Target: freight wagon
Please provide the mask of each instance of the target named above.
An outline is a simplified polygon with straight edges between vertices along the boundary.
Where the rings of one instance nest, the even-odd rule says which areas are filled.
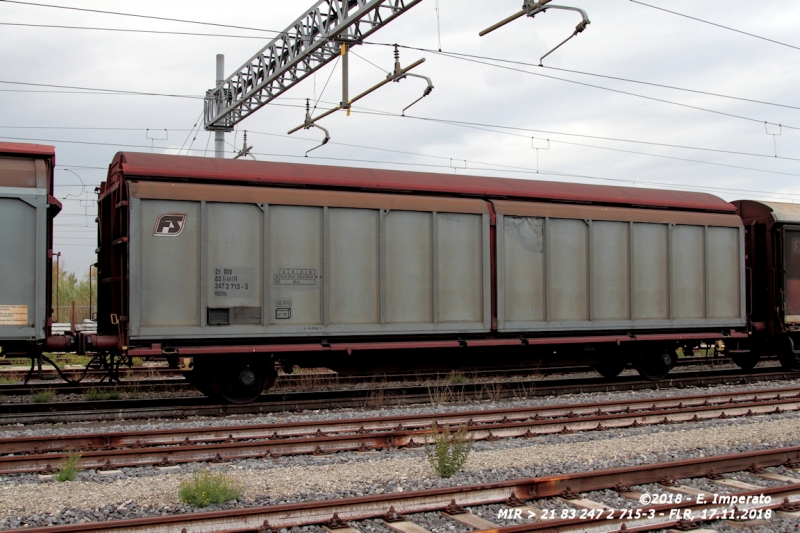
[[[784,203],[743,200],[734,202],[746,228],[746,240],[747,308],[753,340],[748,344],[741,344],[746,349],[736,356],[741,367],[750,368],[756,364],[761,356],[777,354],[784,368],[796,371],[800,370],[800,299],[800,205]]]
[[[0,143],[0,346],[7,350],[27,352],[45,342],[50,332],[51,320],[51,272],[53,229],[53,219],[61,209],[61,204],[53,196],[53,172],[55,164],[55,149],[51,146],[24,144]]]
[[[746,339],[744,229],[733,205],[708,194],[451,175],[128,153],[117,154],[99,196],[98,335],[83,337],[81,349],[111,349],[130,356],[165,356],[178,363],[199,390],[233,401],[250,401],[275,380],[275,366],[324,366],[343,372],[531,364],[535,360],[590,363],[606,376],[616,375],[631,361],[646,378],[661,379],[675,363],[676,350],[708,341]]]

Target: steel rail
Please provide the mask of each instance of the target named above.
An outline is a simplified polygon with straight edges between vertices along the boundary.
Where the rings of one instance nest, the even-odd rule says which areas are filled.
[[[23,396],[38,392],[50,390],[59,394],[83,394],[90,391],[105,392],[113,390],[121,392],[135,391],[145,389],[164,391],[175,391],[189,389],[195,389],[182,377],[178,378],[131,380],[124,380],[119,383],[115,383],[92,381],[83,381],[76,385],[71,383],[63,382],[16,384],[0,384],[0,395],[7,396]]]
[[[672,409],[687,409],[693,407],[731,406],[730,404],[756,403],[767,401],[790,401],[800,396],[800,386],[755,390],[718,392],[670,397],[560,404],[548,406],[516,407],[443,413],[420,414],[261,424],[232,425],[203,428],[187,428],[109,433],[85,433],[56,435],[42,443],[41,437],[20,437],[0,439],[0,454],[37,453],[74,450],[80,448],[105,448],[162,446],[205,442],[319,436],[343,433],[358,433],[428,428],[434,420],[439,424],[459,425],[496,424],[502,422],[517,422],[530,420],[583,417],[623,413],[642,413]]]
[[[321,371],[286,374],[280,372],[272,390],[302,386],[334,386],[351,384],[378,383],[401,381],[416,383],[438,380],[451,381],[457,375],[458,379],[473,380],[493,377],[511,379],[524,376],[547,376],[555,374],[568,374],[586,372],[594,373],[593,367],[585,365],[564,366],[470,369],[454,371],[388,372],[356,374],[340,374],[334,371]],[[180,370],[163,367],[133,367],[120,372],[123,376],[119,383],[104,381],[83,380],[79,385],[56,381],[59,375],[50,367],[42,369],[43,381],[25,384],[20,383],[0,384],[0,395],[16,395],[27,394],[34,390],[47,389],[82,392],[88,388],[110,386],[120,388],[161,384],[157,378],[130,381],[128,377],[143,374],[150,376],[158,376],[162,379],[164,386],[171,385],[178,389],[189,388]],[[728,357],[698,357],[686,359],[682,359],[677,362],[678,367],[705,365],[715,366],[732,363]],[[0,369],[0,378],[23,380],[28,375],[29,369]],[[65,369],[61,371],[70,379],[78,378],[83,373],[83,369]],[[108,376],[108,372],[101,370],[88,370],[87,377],[102,378]],[[33,381],[38,381],[38,373],[34,372]]]
[[[800,410],[800,388],[791,389],[698,395],[674,398],[499,410],[365,419],[215,428],[149,431],[100,435],[56,435],[42,441],[41,437],[0,438],[0,474],[48,472],[64,458],[67,451],[81,451],[81,467],[87,469],[112,469],[124,467],[268,458],[286,455],[319,454],[422,446],[432,425],[464,425],[469,436],[476,441],[512,438],[533,438],[542,435],[704,421],[713,419],[774,414]]]
[[[505,378],[586,372],[594,372],[591,367],[584,365],[565,367],[526,367],[507,369],[466,370],[455,372],[436,372],[341,374],[331,371],[294,373],[290,374],[280,373],[272,390],[284,388],[315,386],[333,386],[368,383],[403,382],[420,383],[430,381],[438,381],[451,382],[455,375],[464,380],[479,379],[490,377]],[[131,369],[135,374],[144,373],[162,376],[180,376],[174,379],[162,379],[128,380],[124,378],[118,383],[91,381],[83,381],[77,385],[61,382],[48,381],[59,377],[53,370],[43,369],[43,375],[47,376],[47,383],[12,384],[0,384],[0,394],[7,395],[29,394],[33,390],[84,391],[89,388],[106,387],[114,387],[122,389],[128,387],[157,385],[162,386],[172,385],[176,388],[189,388],[189,384],[183,377],[181,371],[164,367],[155,367],[151,369],[145,368],[126,369],[123,374],[127,375]],[[0,370],[0,377],[11,379],[24,379],[29,370]],[[62,372],[72,378],[79,377],[82,371],[70,369]],[[91,377],[106,376],[108,372],[92,370],[87,374]],[[713,364],[728,362],[721,358],[713,361]]]
[[[217,404],[207,398],[199,397],[159,399],[59,402],[42,404],[20,403],[0,404],[0,425],[46,423],[64,423],[161,418],[174,418],[274,413],[306,410],[356,408],[418,404],[435,402],[439,395],[444,402],[455,401],[498,400],[502,398],[534,397],[601,392],[652,390],[698,386],[750,384],[754,382],[800,379],[800,372],[777,371],[767,368],[744,374],[734,370],[678,373],[664,380],[656,382],[641,379],[636,376],[624,376],[611,381],[600,378],[573,378],[561,380],[530,380],[449,385],[408,386],[301,392],[273,392],[263,395],[254,403],[245,405]]]
[[[515,504],[528,500],[555,497],[575,493],[654,483],[669,479],[685,479],[784,465],[795,467],[800,463],[800,446],[791,447],[620,468],[542,477],[516,479],[490,483],[357,497],[236,509],[180,515],[13,530],[40,533],[50,532],[67,533],[90,531],[108,533],[158,533],[179,531],[183,528],[194,533],[257,531],[328,523],[335,518],[341,521],[354,521],[395,515],[445,510],[451,503],[463,507],[502,503]],[[792,502],[800,501],[800,482],[789,485],[735,493],[744,496],[767,495],[785,498]],[[567,524],[554,521],[516,526],[545,529],[555,526],[585,527],[586,521],[578,520]],[[667,506],[659,505],[641,508],[662,511]]]
[[[119,372],[122,376],[143,374],[147,375],[172,376],[182,376],[180,370],[170,369],[167,367],[122,367]],[[0,367],[0,377],[11,379],[24,379],[29,372],[29,368],[4,368]],[[79,377],[84,371],[83,367],[77,368],[68,368],[62,369],[62,373],[71,378]],[[108,375],[108,371],[95,369],[91,369],[85,374],[89,377],[102,377]],[[57,377],[57,373],[50,367],[42,367],[42,374],[50,378]],[[34,369],[31,379],[37,379],[38,371]]]
[[[570,374],[586,372],[595,373],[591,367],[583,365],[567,367],[527,367],[512,369],[467,370],[456,372],[377,373],[361,374],[339,374],[333,371],[290,374],[279,374],[272,391],[302,387],[331,387],[369,383],[379,384],[384,383],[409,382],[413,384],[428,383],[436,380],[444,384],[452,384],[455,378],[465,382],[492,377],[502,379],[508,379],[559,374]],[[23,383],[0,384],[0,395],[17,396],[29,394],[35,391],[52,390],[62,393],[79,393],[106,388],[113,388],[122,391],[127,389],[154,388],[161,390],[181,390],[194,388],[182,375],[181,371],[164,367],[156,367],[152,369],[134,368],[134,374],[142,373],[161,376],[160,378],[128,380],[125,376],[119,383],[85,380],[77,384],[50,381],[58,377],[54,371],[43,372],[47,377],[45,383]],[[726,359],[719,358],[715,360],[685,361],[680,366],[703,364],[717,365],[730,362]],[[28,371],[16,370],[6,371],[0,370],[0,377],[24,379]],[[81,372],[74,370],[63,371],[70,378],[79,377]],[[108,375],[102,371],[90,371],[88,376],[98,377]],[[130,370],[125,370],[126,377]],[[164,376],[180,376],[169,378]]]
[[[784,502],[772,502],[768,504],[748,503],[742,504],[732,509],[723,505],[711,503],[698,504],[692,500],[676,504],[650,505],[635,509],[642,512],[642,517],[608,519],[609,513],[596,513],[585,518],[573,519],[560,519],[522,524],[485,530],[477,530],[472,533],[523,533],[544,530],[555,533],[586,532],[597,533],[635,533],[661,530],[678,531],[688,531],[699,528],[700,523],[723,520],[723,514],[744,516],[750,511],[780,510],[786,503],[800,497],[800,482],[785,486],[737,492],[725,495],[740,498],[767,496],[779,500],[784,497]],[[675,520],[673,512],[680,515],[688,510],[692,519],[679,518]],[[704,519],[703,511],[707,512]]]

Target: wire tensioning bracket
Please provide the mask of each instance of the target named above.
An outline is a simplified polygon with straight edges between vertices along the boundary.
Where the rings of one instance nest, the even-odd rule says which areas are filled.
[[[320,117],[316,119],[312,119],[311,115],[309,98],[307,99],[306,106],[306,114],[305,121],[303,125],[287,133],[291,134],[302,129],[318,128],[324,132],[325,136],[321,144],[312,148],[306,152],[305,157],[308,157],[308,153],[317,149],[327,144],[331,139],[329,131],[325,128],[315,123]],[[339,110],[339,107],[335,108]]]
[[[315,127],[321,130],[326,134],[323,143],[306,152],[306,158],[310,152],[323,146],[329,142],[331,137],[327,129],[317,124],[318,121],[329,116],[337,111],[344,109],[349,110],[352,104],[365,97],[390,82],[398,82],[409,76],[424,79],[428,84],[422,96],[403,109],[403,114],[408,109],[430,94],[434,88],[431,79],[425,76],[410,73],[410,71],[425,62],[425,58],[420,59],[405,68],[401,67],[399,59],[399,47],[395,44],[395,64],[394,71],[388,74],[386,78],[382,81],[351,99],[346,101],[314,118],[311,117],[310,103],[308,99],[306,105],[306,115],[304,124],[289,131],[288,134],[290,135],[302,129],[308,129]],[[347,52],[343,48],[343,54]]]
[[[559,9],[579,12],[582,16],[582,20],[576,27],[572,34],[558,45],[540,58],[539,66],[543,66],[542,63],[543,59],[553,53],[571,39],[580,33],[582,33],[591,22],[586,11],[580,8],[566,6],[550,5],[551,0],[525,0],[523,4],[522,10],[484,30],[479,33],[480,36],[484,36],[501,27],[521,17],[526,16],[533,18],[538,14],[550,9]]]

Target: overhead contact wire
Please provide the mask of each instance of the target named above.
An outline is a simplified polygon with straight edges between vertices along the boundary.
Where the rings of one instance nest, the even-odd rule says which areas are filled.
[[[102,14],[146,19],[209,26],[254,31],[277,34],[281,34],[283,32],[272,30],[243,26],[225,24],[174,18],[119,12],[68,6],[63,6],[15,0],[0,0],[0,2],[30,6],[50,8]]]
[[[706,112],[761,124],[771,124],[775,126],[781,126],[788,129],[800,131],[800,127],[791,126],[786,124],[773,122],[735,114],[682,103],[664,99],[630,92],[568,79],[497,64],[473,58],[451,54],[446,52],[429,51],[432,53],[464,61],[540,77],[587,87],[653,101]]]
[[[709,21],[656,6],[642,2],[638,0],[630,0],[631,2],[682,17],[717,27],[748,36],[790,48],[800,50],[800,47],[765,37],[761,36]]]
[[[456,58],[460,57],[505,63],[544,69],[600,78],[679,91],[727,99],[784,108],[796,110],[800,110],[800,106],[795,106],[729,95],[706,91],[644,81],[621,77],[542,65],[521,61],[504,59],[450,51],[432,50],[432,49],[399,45],[401,48],[430,53]],[[379,43],[365,42],[365,44],[371,44],[383,46],[393,46],[386,43]]]

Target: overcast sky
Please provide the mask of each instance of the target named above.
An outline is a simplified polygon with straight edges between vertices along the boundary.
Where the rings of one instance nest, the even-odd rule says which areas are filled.
[[[627,0],[572,0],[554,3],[584,8],[592,21],[588,29],[543,61],[547,68],[537,67],[540,57],[572,33],[580,18],[578,13],[552,10],[533,19],[522,18],[482,38],[477,32],[520,10],[520,0],[439,0],[441,35],[437,30],[437,0],[425,0],[369,39],[370,43],[395,43],[429,50],[400,50],[403,66],[424,57],[427,61],[414,72],[432,77],[436,90],[401,118],[400,111],[421,95],[426,83],[416,78],[389,85],[358,103],[350,117],[340,113],[320,122],[331,131],[332,143],[302,157],[323,138],[320,131],[301,131],[288,138],[286,132],[303,122],[305,98],[319,100],[318,113],[335,105],[341,98],[341,71],[332,64],[241,123],[236,134],[227,134],[229,155],[241,146],[244,129],[258,159],[487,175],[518,178],[703,190],[730,200],[741,198],[799,201],[800,121],[800,50],[671,14]],[[225,53],[227,77],[269,42],[272,33],[61,9],[0,0],[0,138],[54,144],[57,151],[56,193],[66,206],[56,222],[55,245],[70,269],[83,273],[94,260],[96,207],[94,189],[103,179],[116,151],[148,151],[213,156],[213,141],[199,122],[204,92],[214,85],[215,54]],[[311,2],[231,0],[225,3],[197,1],[41,0],[47,4],[207,22],[281,31],[311,6]],[[648,3],[800,48],[796,25],[800,17],[800,2],[725,0],[652,0]],[[366,43],[352,50],[351,96],[380,81],[393,66],[392,48]],[[11,82],[177,95],[182,97],[124,95],[16,84]],[[215,37],[29,26],[66,26],[229,35]],[[589,73],[730,96],[736,99],[585,75]],[[491,58],[468,61],[437,53],[440,39],[442,51]],[[484,126],[453,125],[421,118],[465,122]],[[565,80],[631,93],[624,94]]]

